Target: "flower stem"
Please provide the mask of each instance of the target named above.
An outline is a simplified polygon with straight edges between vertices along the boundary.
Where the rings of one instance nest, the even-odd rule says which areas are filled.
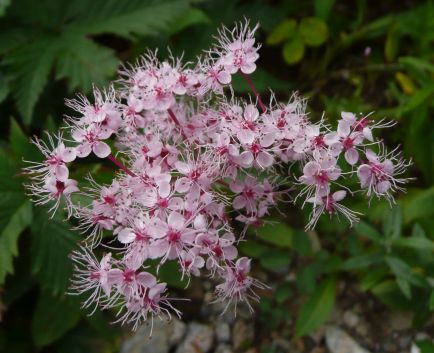
[[[179,121],[173,111],[170,108],[167,110],[170,117],[175,124],[176,125],[179,127],[181,134],[183,138],[186,138],[186,136]]]
[[[264,114],[267,110],[264,104],[261,99],[259,94],[256,89],[249,75],[241,72],[242,75],[244,79],[247,83],[251,90],[255,96],[261,109]]]
[[[118,167],[129,175],[135,177],[136,175],[131,171],[121,162],[117,159],[111,154],[107,157],[110,161],[111,161]]]

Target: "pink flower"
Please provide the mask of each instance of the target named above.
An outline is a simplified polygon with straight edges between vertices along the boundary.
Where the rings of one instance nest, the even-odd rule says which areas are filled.
[[[258,52],[259,46],[255,46],[254,34],[258,27],[258,25],[251,29],[250,30],[248,21],[245,23],[240,23],[231,31],[224,27],[219,32],[219,42],[215,51],[219,56],[217,63],[223,66],[230,74],[234,74],[239,70],[246,74],[250,74],[254,72],[256,68],[255,62],[259,57]]]

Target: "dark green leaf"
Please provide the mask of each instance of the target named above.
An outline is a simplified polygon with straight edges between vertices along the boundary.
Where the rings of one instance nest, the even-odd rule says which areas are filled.
[[[315,0],[314,3],[315,13],[316,17],[317,17],[325,21],[328,18],[332,8],[336,0]]]
[[[322,44],[327,40],[328,36],[328,28],[326,23],[322,20],[318,18],[312,17],[308,17],[302,19],[300,23],[299,30],[303,39],[304,43],[309,46],[318,46]]]
[[[32,227],[32,241],[31,256],[32,270],[35,274],[42,287],[50,290],[56,295],[64,293],[67,288],[72,272],[72,262],[68,256],[74,248],[80,237],[79,233],[70,230],[71,225],[61,219],[60,216],[50,219],[46,209],[39,209]]]
[[[56,70],[56,78],[60,79],[64,78],[68,79],[68,85],[70,92],[79,89],[86,92],[90,90],[93,84],[100,86],[104,85],[111,76],[115,74],[119,63],[112,50],[98,45],[92,41],[84,38],[64,36],[64,45],[58,54],[58,58]]]
[[[13,272],[13,257],[18,254],[18,248],[17,246],[18,238],[22,231],[30,225],[32,221],[32,208],[30,203],[25,195],[21,184],[22,180],[15,175],[18,173],[17,164],[12,161],[1,149],[0,151],[0,250],[0,284],[4,283],[6,274]]]
[[[57,44],[56,40],[50,37],[44,37],[34,42],[21,47],[12,52],[5,61],[10,66],[11,78],[10,86],[16,101],[18,109],[23,118],[23,122],[28,125],[31,121],[34,107],[47,81],[54,61],[57,48]]]
[[[290,262],[290,253],[288,252],[282,251],[272,250],[261,255],[260,259],[261,263],[262,266],[267,269],[274,270],[281,269],[289,266]]]
[[[168,30],[171,23],[189,9],[186,0],[150,0],[146,1],[136,0],[123,1],[113,0],[97,0],[88,3],[86,10],[80,17],[78,23],[72,24],[67,30],[82,36],[90,34],[95,34],[112,33],[127,38],[132,38],[132,34],[139,35],[154,35],[159,34],[163,31]]]
[[[274,294],[275,299],[278,304],[282,304],[283,303],[289,298],[292,293],[292,284],[290,283],[283,283],[283,284],[279,286],[276,290]]]
[[[309,299],[303,306],[296,323],[295,332],[298,337],[312,332],[323,324],[327,319],[334,305],[336,293],[336,278],[329,278],[322,283],[315,291],[313,295]]]
[[[434,344],[432,341],[428,340],[423,340],[421,341],[417,341],[416,344],[420,351],[420,353],[434,353]]]
[[[189,27],[196,25],[200,25],[211,24],[211,20],[207,14],[201,10],[196,8],[190,8],[181,18],[177,19],[171,26],[169,30],[169,34],[174,34],[179,32]]]
[[[74,300],[70,297],[54,297],[49,293],[41,292],[33,315],[32,326],[32,334],[34,341],[37,346],[45,346],[57,340],[58,339],[69,330],[76,325],[80,318],[82,313],[76,300]]]
[[[433,289],[430,296],[429,303],[429,309],[432,311],[434,311],[434,289]]]
[[[396,239],[396,240],[392,242],[392,245],[400,247],[404,247],[422,250],[428,250],[433,251],[434,249],[434,242],[425,237],[413,236],[411,237]]]

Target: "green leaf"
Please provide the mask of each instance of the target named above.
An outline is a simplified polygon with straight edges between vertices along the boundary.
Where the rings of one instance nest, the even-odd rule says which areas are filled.
[[[385,56],[387,61],[392,61],[396,58],[397,52],[398,54],[400,36],[398,31],[397,31],[395,27],[391,27],[391,28],[388,32],[386,39],[386,41],[384,51]]]
[[[396,277],[397,278],[397,282],[401,289],[405,286],[405,282],[418,286],[423,287],[426,285],[425,279],[413,271],[407,263],[400,259],[395,257],[390,256],[386,256],[385,261],[388,265]],[[406,290],[404,287],[403,293],[406,295]]]
[[[187,28],[192,26],[204,24],[204,25],[209,24],[212,22],[209,16],[203,11],[199,9],[195,8],[190,8],[181,18],[177,19],[171,26],[169,30],[169,34],[174,34],[179,32]]]
[[[76,325],[80,318],[82,313],[76,300],[75,300],[70,297],[53,297],[50,293],[40,292],[36,308],[33,314],[32,325],[32,337],[37,347],[45,346],[55,341],[64,335],[69,330]]]
[[[169,284],[170,286],[182,289],[186,288],[188,284],[188,278],[185,276],[182,280],[182,272],[180,271],[178,263],[175,261],[166,261],[159,269],[158,273],[158,277],[162,279],[160,280]]]
[[[286,39],[291,38],[296,32],[297,22],[293,19],[285,19],[285,20],[275,27],[268,36],[266,40],[266,44],[271,45],[275,45],[280,43]]]
[[[17,104],[17,108],[22,116],[24,124],[30,124],[32,117],[34,107],[42,91],[46,84],[54,61],[57,48],[57,42],[52,37],[44,37],[34,42],[23,46],[14,51],[5,59],[5,63],[9,65],[11,74],[11,79],[10,86]]]
[[[434,187],[429,187],[431,188],[415,191],[414,191],[402,200],[401,204],[403,209],[404,218],[404,222],[407,224],[416,219],[432,215],[434,214]]]
[[[294,249],[298,253],[303,256],[308,256],[312,254],[313,252],[313,248],[311,239],[308,234],[304,233],[306,232],[296,230],[293,235],[293,238],[292,245]]]
[[[289,266],[290,262],[290,252],[272,250],[272,251],[265,252],[265,253],[261,255],[260,260],[262,266],[267,269],[271,270],[275,270],[284,268]]]
[[[77,89],[82,90],[86,92],[90,90],[93,84],[101,86],[107,83],[108,78],[116,73],[119,62],[111,49],[101,46],[90,40],[79,37],[71,37],[64,35],[64,45],[58,54],[58,59],[56,69],[56,78],[61,79],[65,78],[68,79],[68,87],[71,92]]]
[[[383,215],[383,231],[386,238],[392,240],[399,238],[401,234],[402,222],[402,214],[401,210],[399,206],[395,206]]]
[[[336,0],[314,0],[314,2],[315,16],[325,21],[328,18],[332,8],[333,7]]]
[[[164,31],[168,30],[172,22],[188,10],[187,1],[183,0],[130,0],[126,1],[112,0],[95,0],[87,4],[86,9],[75,24],[70,25],[67,30],[81,35],[110,33],[130,39],[135,35],[156,35]]]
[[[263,254],[269,250],[269,247],[266,246],[262,244],[260,244],[251,240],[250,240],[246,242],[241,242],[239,245],[239,249],[241,253],[250,257],[256,258],[260,258]]]
[[[257,237],[265,242],[281,247],[291,248],[292,242],[293,230],[285,223],[282,222],[278,223],[266,224],[257,230]]]
[[[5,76],[0,73],[0,103],[1,103],[6,99],[9,94],[10,90],[9,83]]]
[[[274,294],[275,299],[278,304],[282,304],[283,303],[289,298],[292,293],[293,289],[292,290],[292,285],[293,284],[285,282],[287,283],[284,283],[277,288]]]
[[[373,269],[363,275],[359,281],[360,287],[363,291],[365,291],[369,290],[380,282],[391,273],[389,269],[385,267],[382,267],[377,269]]]
[[[384,257],[380,254],[376,253],[371,253],[373,254],[364,254],[350,258],[343,264],[343,268],[347,270],[356,269],[360,269],[368,267],[374,264],[376,264],[382,261]]]
[[[10,5],[11,1],[12,0],[0,0],[0,17],[4,16],[7,8]]]
[[[299,30],[303,39],[305,44],[309,46],[318,46],[322,44],[327,40],[328,36],[328,28],[326,23],[322,20],[318,18],[312,17],[308,17],[302,19],[300,23]]]
[[[32,210],[30,202],[25,195],[21,183],[23,181],[14,175],[18,172],[17,164],[0,149],[0,250],[0,284],[4,283],[6,275],[13,272],[13,257],[18,254],[18,248],[17,246],[18,238],[22,231],[30,225],[32,221]]]
[[[420,340],[422,341],[417,341],[416,344],[420,351],[420,353],[434,353],[434,344],[432,341],[428,340]]]
[[[373,227],[367,223],[360,221],[354,228],[356,232],[356,233],[369,239],[377,243],[381,242],[382,238],[381,234]]]
[[[284,59],[287,64],[292,65],[298,62],[303,58],[304,54],[305,47],[302,39],[301,36],[297,33],[290,39],[285,43],[282,49],[282,54]]]
[[[432,311],[434,311],[434,289],[433,289],[430,296],[429,303],[429,309]]]
[[[428,71],[434,73],[434,65],[430,62],[420,58],[416,57],[411,57],[407,56],[405,57],[400,57],[398,60],[399,63],[418,70],[421,71]]]
[[[412,248],[418,250],[426,250],[433,251],[434,249],[434,242],[427,238],[425,237],[414,236],[410,237],[397,239],[391,243],[393,246],[409,248]]]
[[[298,337],[312,332],[323,324],[327,319],[334,305],[336,293],[336,280],[334,277],[327,279],[318,287],[310,298],[303,306],[296,323],[295,332]]]
[[[46,208],[39,209],[32,227],[31,261],[32,267],[32,271],[36,276],[42,288],[50,289],[54,295],[63,294],[67,288],[72,272],[72,263],[68,256],[75,247],[79,237],[78,233],[70,230],[71,225],[61,219],[59,215],[50,220]]]

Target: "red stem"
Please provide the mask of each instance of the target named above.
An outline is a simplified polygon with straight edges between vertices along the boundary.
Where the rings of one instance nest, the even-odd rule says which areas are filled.
[[[170,117],[175,124],[176,125],[179,127],[181,134],[183,138],[186,138],[186,136],[179,121],[173,111],[170,108],[167,110]]]
[[[118,167],[129,175],[135,177],[136,175],[126,167],[123,163],[118,160],[111,154],[107,157],[110,160]]]
[[[253,93],[254,94],[263,113],[265,113],[267,110],[264,104],[261,99],[259,94],[256,89],[253,83],[248,74],[243,73],[241,72],[242,75],[245,80]]]

